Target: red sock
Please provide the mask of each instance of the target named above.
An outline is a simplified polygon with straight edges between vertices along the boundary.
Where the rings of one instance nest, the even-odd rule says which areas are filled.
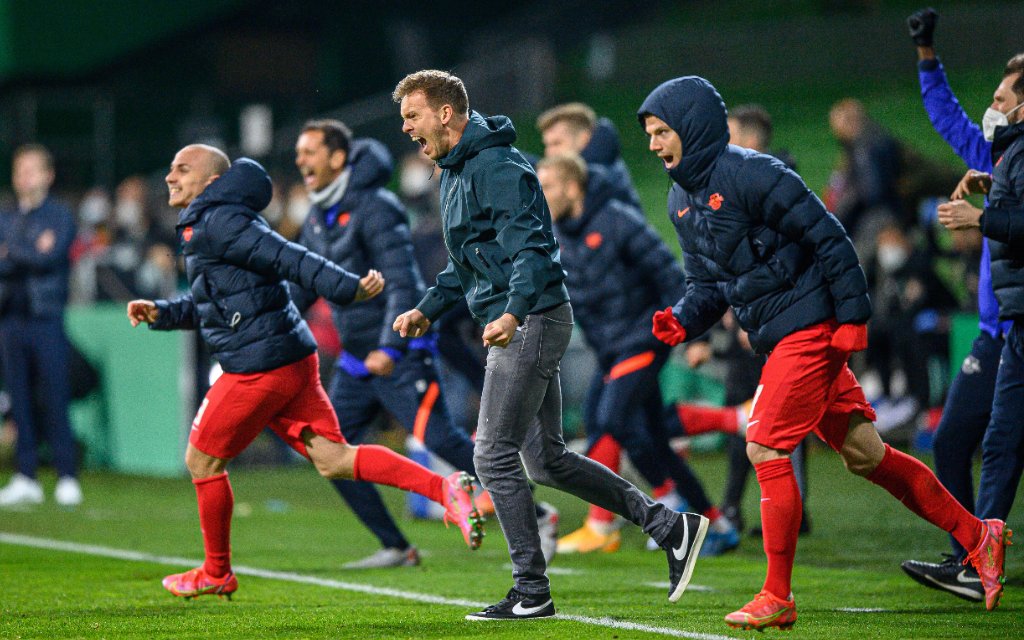
[[[591,459],[604,465],[614,472],[618,473],[620,467],[621,453],[621,447],[615,439],[606,434],[600,438],[591,448],[587,455]],[[610,523],[614,522],[615,514],[609,511],[591,504],[588,515],[588,520],[603,523]]]
[[[917,515],[951,534],[965,549],[974,550],[980,541],[982,527],[978,519],[967,511],[941,484],[929,467],[915,458],[885,444],[885,456],[874,471],[866,477],[869,481],[884,488]]]
[[[436,502],[443,504],[442,497],[443,478],[439,475],[411,460],[385,447],[377,445],[359,445],[356,450],[354,466],[354,479],[391,486],[422,495]]]
[[[763,589],[782,599],[788,599],[791,592],[791,580],[801,517],[801,499],[790,458],[786,457],[753,465],[762,495],[760,504],[764,547],[768,562],[767,575]]]
[[[656,500],[664,497],[670,493],[675,491],[675,482],[670,478],[665,480],[662,484],[656,487],[652,488],[652,495]]]
[[[722,515],[720,511],[716,506],[712,505],[708,509],[704,511],[703,515],[708,518],[712,523],[719,519]]]
[[[224,577],[230,570],[230,528],[233,509],[233,494],[227,472],[215,476],[193,480],[197,496],[199,516],[205,551],[204,571],[209,575],[216,578]]]
[[[736,434],[738,430],[737,408],[733,407],[712,407],[684,404],[676,404],[676,410],[684,432],[687,436],[693,436],[709,432],[721,432],[729,434]]]

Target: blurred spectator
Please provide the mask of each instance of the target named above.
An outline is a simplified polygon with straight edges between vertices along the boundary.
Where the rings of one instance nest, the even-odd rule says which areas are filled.
[[[771,155],[785,163],[789,168],[796,170],[795,160],[789,152],[783,149],[771,150],[773,128],[771,116],[760,104],[742,104],[729,110],[727,119],[730,135],[730,143],[735,145]]]
[[[944,314],[956,306],[955,300],[935,274],[931,257],[926,250],[917,247],[899,224],[891,222],[878,233],[877,242],[875,275],[871,296],[874,310],[869,329],[868,363],[878,372],[887,401],[879,402],[877,428],[882,433],[912,421],[920,411],[930,406],[929,360],[934,355],[945,355],[948,326]],[[898,369],[902,371],[906,380],[906,394],[896,394],[893,385],[893,374]]]
[[[285,200],[284,213],[277,228],[278,232],[288,240],[296,240],[309,213],[310,203],[305,188],[302,183],[295,182],[288,188]]]
[[[435,178],[436,166],[421,150],[407,153],[402,157],[400,165],[399,188],[399,194],[401,199],[417,225],[420,223],[421,218],[425,221],[439,220],[439,195],[438,184]]]
[[[12,162],[12,182],[17,198],[17,208],[0,213],[0,335],[5,383],[11,398],[13,418],[17,427],[17,471],[0,493],[0,506],[43,503],[44,495],[36,474],[39,465],[32,399],[38,394],[46,400],[39,405],[41,421],[59,478],[55,492],[55,500],[62,506],[74,506],[82,503],[82,492],[76,476],[76,448],[68,417],[70,397],[70,345],[64,330],[64,313],[69,287],[69,251],[75,235],[75,219],[67,206],[48,196],[55,177],[52,154],[42,145],[27,145],[15,150]]]
[[[843,161],[833,181],[833,187],[839,189],[832,210],[853,240],[862,262],[872,262],[874,255],[874,241],[879,231],[894,220],[908,227],[913,221],[902,208],[897,186],[902,170],[900,145],[892,135],[870,119],[862,103],[854,98],[847,98],[835,103],[830,112],[829,119],[832,132],[843,148]]]

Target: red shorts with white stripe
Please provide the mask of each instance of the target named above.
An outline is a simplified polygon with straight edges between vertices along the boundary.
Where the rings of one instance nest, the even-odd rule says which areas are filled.
[[[876,416],[856,378],[847,365],[848,353],[831,348],[830,343],[838,324],[834,319],[792,333],[779,342],[767,359],[752,405],[746,433],[746,440],[774,449],[790,452],[812,431],[838,452],[846,437],[850,413],[860,413],[873,422]]]
[[[314,353],[298,362],[265,372],[241,374],[224,372],[209,390],[193,422],[189,442],[200,451],[216,458],[229,459],[237,456],[268,426],[302,455],[308,457],[301,433],[305,428],[334,442],[344,442],[336,415],[320,382],[318,355]]]

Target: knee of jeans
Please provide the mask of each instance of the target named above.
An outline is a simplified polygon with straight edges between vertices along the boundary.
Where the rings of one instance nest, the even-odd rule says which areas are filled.
[[[545,486],[556,486],[555,480],[542,464],[535,460],[523,458],[523,463],[530,480],[538,484]]]
[[[516,472],[520,464],[518,452],[513,450],[506,452],[495,451],[492,447],[481,447],[479,442],[474,452],[473,460],[477,475],[482,482],[486,483],[497,478]]]

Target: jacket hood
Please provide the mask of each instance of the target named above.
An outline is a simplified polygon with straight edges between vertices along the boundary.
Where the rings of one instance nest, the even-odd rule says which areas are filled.
[[[347,163],[352,171],[349,181],[349,189],[373,189],[385,186],[391,178],[394,170],[394,164],[393,157],[384,144],[376,140],[367,138],[354,139],[350,149]]]
[[[616,198],[618,187],[603,167],[592,165],[588,165],[588,182],[584,202],[583,214],[577,218],[565,217],[557,223],[559,230],[568,234],[575,235],[581,232],[592,217],[612,200]]]
[[[591,134],[591,138],[587,145],[582,151],[580,155],[588,165],[594,164],[611,165],[620,157],[621,153],[619,135],[615,126],[608,118],[601,117],[597,122]]]
[[[261,212],[269,205],[272,195],[272,184],[269,176],[263,167],[256,161],[246,158],[238,158],[226,172],[212,183],[183,211],[179,220],[179,224],[188,222],[198,217],[199,212],[211,206],[228,204],[241,205],[255,213]]]
[[[719,93],[707,80],[697,76],[685,76],[665,82],[652,91],[644,101],[637,113],[640,123],[643,128],[645,115],[653,115],[661,119],[679,135],[682,143],[682,157],[675,168],[668,170],[670,177],[687,191],[695,191],[706,186],[716,161],[728,144],[729,138],[726,107]]]
[[[443,168],[450,168],[460,165],[487,148],[511,145],[516,139],[516,133],[510,118],[501,115],[485,117],[475,111],[471,111],[468,122],[459,143],[444,157],[437,164]]]

